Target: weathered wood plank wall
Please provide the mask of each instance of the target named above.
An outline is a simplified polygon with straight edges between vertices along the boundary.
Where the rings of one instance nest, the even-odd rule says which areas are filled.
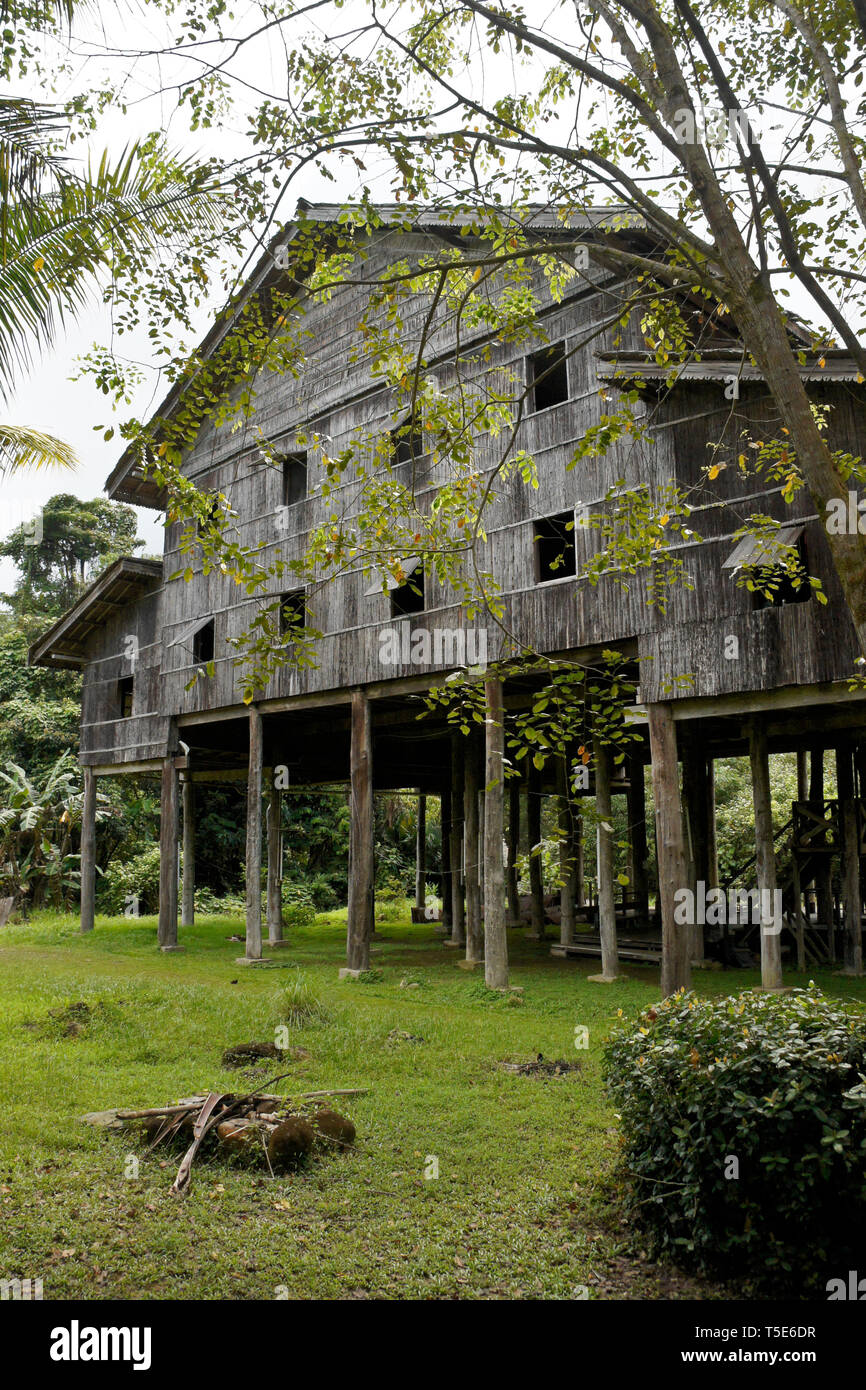
[[[622,292],[595,262],[590,281],[540,317],[539,344],[564,338],[570,357],[568,401],[525,417],[516,444],[534,454],[540,479],[537,492],[513,478],[499,486],[487,520],[489,540],[481,556],[505,593],[505,625],[539,650],[551,652],[638,639],[644,699],[675,699],[682,694],[714,695],[840,678],[849,673],[855,651],[851,626],[831,570],[821,523],[808,521],[806,539],[810,568],[824,580],[830,601],[825,608],[813,602],[754,612],[752,599],[721,566],[733,547],[732,534],[751,511],[788,519],[812,516],[808,499],[802,492],[791,510],[765,481],[740,478],[732,463],[707,491],[708,442],[720,438],[731,462],[741,450],[742,430],[770,431],[773,409],[759,386],[744,386],[739,402],[726,401],[721,383],[688,383],[659,403],[649,399],[642,408],[651,419],[651,444],[626,438],[603,455],[567,469],[576,442],[607,406],[599,393],[596,353],[613,348],[612,330],[603,328]],[[241,692],[231,639],[239,638],[260,606],[217,572],[205,577],[195,561],[192,582],[173,581],[122,611],[95,637],[85,675],[82,757],[95,763],[161,756],[172,716],[236,706]],[[615,483],[660,485],[674,477],[695,491],[692,527],[700,538],[682,549],[694,587],[675,589],[666,614],[647,606],[645,580],[634,578],[627,589],[608,579],[595,586],[568,578],[537,584],[534,551],[535,519],[586,506],[597,509]],[[254,428],[290,452],[300,428],[320,433],[331,456],[360,436],[377,437],[395,425],[392,394],[370,378],[368,363],[359,355],[357,325],[369,291],[352,284],[307,312],[308,365],[300,378],[262,377]],[[281,477],[261,456],[251,426],[238,431],[205,426],[185,468],[203,488],[223,491],[237,514],[237,534],[243,542],[266,541],[265,557],[298,558],[310,528],[356,501],[351,482],[330,502],[315,493],[323,475],[322,444],[308,449],[308,485],[311,495],[281,515]],[[360,685],[438,668],[382,664],[381,634],[393,625],[388,594],[364,595],[371,582],[360,571],[322,580],[307,596],[322,638],[318,670],[278,672],[261,699]],[[830,404],[830,438],[855,453],[866,451],[866,421],[859,389],[826,386],[815,393]],[[397,256],[422,255],[438,244],[433,236],[384,233],[374,243],[361,273],[368,278]],[[431,575],[425,613],[399,621],[415,629],[466,627],[465,615]],[[185,690],[194,671],[192,641],[195,624],[214,618],[216,675]],[[430,340],[431,368],[445,386],[453,378],[454,326],[443,313]],[[123,720],[117,713],[117,683],[130,669],[122,654],[129,633],[138,639],[133,716]],[[524,380],[528,346],[501,344],[492,348],[497,367]],[[180,526],[166,528],[165,577],[189,563],[179,550]],[[496,466],[501,440],[481,439],[477,453],[482,470]],[[417,331],[428,306],[419,299],[406,305],[406,322]],[[577,531],[578,556],[587,556],[597,543],[594,533]],[[643,347],[636,326],[623,335],[623,351]],[[694,673],[693,689],[670,688],[675,677]],[[739,643],[737,659],[725,657],[725,639],[733,635]],[[489,623],[489,656],[498,652],[498,637]],[[466,333],[464,353],[472,353],[472,335]]]

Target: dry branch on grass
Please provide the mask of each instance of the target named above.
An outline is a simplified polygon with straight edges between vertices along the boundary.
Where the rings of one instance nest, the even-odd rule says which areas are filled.
[[[353,1145],[356,1129],[350,1120],[318,1102],[331,1098],[365,1094],[364,1089],[354,1088],[310,1092],[291,1098],[258,1089],[243,1095],[211,1092],[189,1097],[168,1105],[136,1110],[115,1110],[92,1112],[82,1117],[85,1123],[108,1129],[140,1127],[149,1139],[148,1151],[175,1139],[189,1137],[190,1141],[170,1191],[178,1195],[188,1189],[192,1165],[206,1139],[215,1131],[222,1152],[265,1162],[271,1171],[297,1166],[310,1154],[329,1150],[339,1152]],[[264,1084],[269,1086],[284,1078],[279,1076]]]

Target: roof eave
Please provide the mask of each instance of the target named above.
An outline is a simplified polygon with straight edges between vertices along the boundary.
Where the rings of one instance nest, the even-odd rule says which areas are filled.
[[[80,669],[86,664],[87,655],[83,648],[76,649],[74,634],[76,624],[81,622],[96,604],[112,602],[109,597],[113,586],[123,581],[127,583],[138,581],[142,587],[153,585],[161,580],[163,570],[162,561],[133,557],[121,557],[100,574],[69,609],[40,637],[33,642],[28,650],[28,665],[53,668]]]

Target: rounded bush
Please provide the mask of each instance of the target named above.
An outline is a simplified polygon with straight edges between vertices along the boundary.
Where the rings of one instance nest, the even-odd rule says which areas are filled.
[[[681,992],[643,1012],[636,1022],[615,1030],[605,1050],[606,1082],[620,1112],[627,1205],[649,1233],[656,1251],[720,1276],[745,1275],[753,1284],[804,1291],[863,1264],[866,1240],[866,1020],[811,986],[784,996],[749,992],[712,1001]]]
[[[282,887],[283,921],[286,928],[311,926],[315,923],[316,909],[313,897],[309,889],[303,884],[286,880]]]
[[[111,860],[104,872],[98,879],[98,898],[101,909],[112,914],[123,914],[130,917],[157,912],[159,899],[160,855],[159,846],[155,845],[128,859],[115,858]]]

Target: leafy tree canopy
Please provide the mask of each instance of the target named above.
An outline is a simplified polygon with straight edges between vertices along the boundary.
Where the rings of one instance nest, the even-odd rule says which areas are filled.
[[[136,537],[137,520],[134,508],[99,498],[83,501],[70,494],[57,494],[48,501],[37,518],[14,529],[0,546],[0,555],[13,558],[20,576],[12,594],[3,596],[16,615],[54,618],[70,606],[87,583],[116,558],[131,554],[145,543]]]

